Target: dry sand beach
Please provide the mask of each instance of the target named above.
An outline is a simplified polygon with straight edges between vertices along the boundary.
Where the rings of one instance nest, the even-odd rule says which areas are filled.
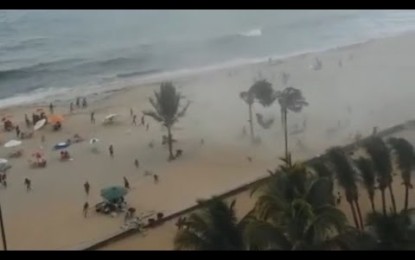
[[[54,108],[65,117],[62,131],[52,132],[49,125],[36,133],[33,139],[23,141],[24,157],[10,160],[13,167],[8,173],[8,188],[0,188],[0,193],[9,249],[62,249],[73,248],[85,242],[99,239],[118,230],[123,223],[123,216],[113,218],[92,213],[85,219],[82,214],[82,206],[86,200],[92,205],[100,201],[99,189],[112,185],[122,185],[124,176],[128,179],[132,188],[126,198],[127,202],[141,213],[153,211],[162,212],[167,215],[193,205],[198,198],[208,198],[267,175],[266,169],[274,169],[283,151],[283,138],[277,104],[265,109],[256,104],[254,110],[275,115],[276,122],[270,130],[260,129],[256,123],[255,129],[263,144],[251,148],[248,138],[242,138],[242,127],[247,127],[247,106],[239,97],[239,92],[246,90],[251,86],[258,73],[273,83],[275,89],[282,89],[281,72],[290,74],[289,85],[301,89],[310,105],[302,113],[289,115],[289,126],[300,124],[307,118],[307,131],[297,136],[290,136],[290,145],[295,160],[302,160],[323,152],[331,146],[349,143],[357,132],[365,136],[371,134],[373,126],[377,126],[381,129],[413,118],[415,91],[415,64],[412,57],[415,35],[407,34],[320,53],[314,53],[289,58],[279,62],[266,62],[207,72],[171,79],[176,86],[186,98],[192,102],[186,115],[174,128],[173,135],[178,141],[175,147],[184,150],[182,158],[172,162],[167,162],[167,149],[161,145],[161,137],[165,132],[160,125],[150,118],[145,119],[151,124],[148,131],[142,126],[132,126],[129,114],[130,107],[141,116],[141,111],[150,108],[148,99],[159,86],[159,81],[126,88],[105,99],[91,103],[87,109],[79,109],[70,114],[68,105]],[[145,236],[136,235],[108,246],[103,249],[171,249],[175,229],[173,220],[160,227],[146,232]],[[93,154],[88,141],[73,145],[68,149],[74,160],[66,162],[59,162],[59,153],[52,150],[53,145],[69,138],[76,133],[88,140],[95,137],[100,139],[100,154]],[[22,106],[2,109],[0,115],[11,114],[24,131],[24,113],[30,113],[39,106]],[[27,161],[34,150],[44,149],[49,165],[44,169],[30,169]],[[237,201],[236,208],[241,215],[249,209],[253,202],[246,192],[236,196]],[[101,121],[109,113],[121,114],[114,125],[102,126]],[[154,184],[152,178],[144,176],[145,170],[158,174],[161,182]],[[317,71],[309,68],[316,57],[322,61],[322,69]],[[32,180],[33,191],[27,193],[23,183],[25,176]],[[83,190],[83,184],[86,180],[91,184],[91,195],[87,198]],[[362,209],[369,209],[369,202],[362,190],[361,195]],[[395,180],[396,198],[402,198],[400,182]],[[15,137],[15,133],[2,133],[1,138],[3,142]],[[110,159],[107,148],[111,143],[114,147],[115,157]],[[350,124],[337,131],[327,134],[328,130],[336,128],[340,121],[340,125]],[[91,111],[95,111],[96,124],[89,123]],[[415,141],[413,133],[407,132],[403,133],[409,141]],[[136,157],[140,160],[140,168],[136,169],[133,162]],[[296,145],[299,138],[305,146],[302,150]],[[2,146],[0,153],[4,157],[9,151]],[[342,205],[345,213],[349,215],[348,205]],[[45,135],[46,141],[42,148],[41,135]],[[147,146],[152,140],[155,145],[153,149]],[[247,160],[247,156],[253,157],[252,163]],[[203,137],[205,144],[199,144]]]

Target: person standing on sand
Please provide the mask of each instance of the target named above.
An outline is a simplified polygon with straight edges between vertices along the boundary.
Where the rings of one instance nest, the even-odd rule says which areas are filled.
[[[157,174],[153,174],[154,183],[157,184],[159,181],[158,175]]]
[[[136,120],[137,116],[137,115],[134,114],[133,116],[132,123],[133,125],[137,126]]]
[[[124,176],[123,178],[124,182],[124,186],[128,191],[130,188],[130,186],[128,181],[126,177]]]
[[[83,208],[84,219],[85,218],[87,218],[87,215],[89,207],[89,203],[87,202],[85,202]]]
[[[92,124],[95,124],[95,119],[94,115],[95,117],[95,112],[91,112],[90,116],[90,120]]]
[[[26,186],[26,188],[27,192],[31,191],[31,180],[27,178],[25,178],[24,183]]]
[[[83,108],[87,108],[88,105],[87,102],[86,98],[84,97],[82,102],[82,106]]]
[[[54,107],[52,103],[52,101],[49,105],[49,109],[51,115],[52,114],[54,113]]]
[[[109,152],[111,157],[113,158],[114,156],[114,151],[112,143],[109,147]]]
[[[143,125],[144,127],[145,123],[145,118],[144,120],[145,115],[144,114],[141,118],[141,125]]]
[[[139,167],[139,163],[138,159],[135,159],[134,162],[135,167],[138,169]]]
[[[20,136],[20,131],[21,133],[19,126],[17,125],[15,129],[16,131],[16,137],[19,138]]]
[[[74,112],[73,111],[73,102],[71,102],[70,105],[70,113]]]
[[[90,187],[90,185],[88,181],[87,180],[84,184],[84,189],[87,196],[89,195]]]

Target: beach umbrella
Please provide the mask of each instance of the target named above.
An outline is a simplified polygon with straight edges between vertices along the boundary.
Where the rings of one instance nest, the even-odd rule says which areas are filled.
[[[62,115],[52,114],[54,115],[50,115],[48,118],[48,122],[51,122],[49,123],[55,124],[59,122],[61,123],[65,120],[64,119]]]
[[[114,113],[110,114],[105,117],[105,119],[110,120],[118,116],[118,114]]]
[[[115,117],[120,116],[118,114],[114,113],[107,115],[105,118],[106,121],[112,121]]]
[[[55,144],[53,149],[55,150],[59,150],[64,149],[70,146],[70,144],[66,142],[59,142],[61,143],[57,143],[56,146]]]
[[[6,115],[2,117],[2,121],[5,122],[3,121],[10,120],[12,117],[12,115]]]
[[[34,131],[41,129],[46,123],[46,119],[42,119],[38,121],[37,121],[35,125],[34,126]]]
[[[4,143],[4,147],[9,148],[18,146],[22,144],[22,141],[18,140],[12,140],[8,141],[5,145]]]
[[[99,139],[95,138],[91,138],[93,139],[90,139],[89,143],[92,145],[98,143],[99,141]]]
[[[121,186],[113,186],[111,187],[105,188],[101,190],[101,196],[105,199],[109,201],[111,201],[119,199],[125,196],[128,192],[129,191],[125,188]]]
[[[3,158],[0,158],[0,172],[4,172],[12,167],[11,166],[11,165],[8,164],[8,160]]]

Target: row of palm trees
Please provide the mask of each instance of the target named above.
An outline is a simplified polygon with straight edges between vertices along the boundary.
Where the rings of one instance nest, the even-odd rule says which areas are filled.
[[[255,101],[259,102],[262,106],[267,107],[271,106],[276,99],[278,102],[280,107],[281,117],[281,121],[284,133],[285,151],[285,157],[287,157],[289,152],[288,145],[288,121],[287,116],[289,111],[296,113],[301,112],[304,107],[309,104],[303,96],[301,91],[293,87],[287,87],[280,91],[276,91],[272,88],[272,84],[266,80],[262,79],[257,81],[250,87],[248,91],[241,92],[240,97],[248,106],[248,111],[251,141],[255,141],[255,138],[252,115],[253,111],[252,107]]]
[[[256,101],[265,107],[271,106],[278,99],[281,115],[281,120],[284,132],[285,150],[285,156],[287,157],[289,152],[288,147],[288,121],[287,116],[289,111],[297,113],[302,111],[303,107],[308,105],[300,90],[292,87],[287,87],[281,91],[276,91],[272,88],[272,84],[265,80],[258,80],[252,85],[248,91],[240,92],[240,97],[248,106],[249,126],[251,139],[254,143],[255,137],[253,123],[253,105]],[[149,116],[166,127],[168,133],[167,140],[169,155],[168,161],[175,159],[173,151],[173,138],[171,130],[173,126],[180,118],[184,116],[190,104],[189,100],[183,107],[180,106],[184,96],[179,93],[171,82],[165,82],[161,84],[159,91],[155,91],[154,98],[150,97],[149,101],[154,110],[147,110],[143,111],[144,115]]]
[[[306,164],[292,163],[290,154],[282,160],[282,164],[276,171],[270,171],[271,177],[253,189],[252,193],[258,196],[254,208],[238,222],[234,212],[235,200],[229,205],[217,198],[201,202],[204,207],[198,212],[190,214],[176,234],[174,245],[176,249],[211,250],[325,250],[335,249],[352,250],[365,249],[369,250],[384,249],[415,249],[415,235],[410,218],[415,210],[408,208],[411,183],[411,172],[414,166],[414,149],[408,141],[402,138],[389,138],[386,142],[379,137],[373,136],[359,144],[353,152],[347,152],[339,147],[330,148],[325,155]],[[342,189],[352,212],[355,228],[349,225],[345,215],[336,205],[333,193],[335,180]],[[397,212],[392,186],[394,172],[400,173],[405,189],[405,200],[403,210]],[[361,182],[371,202],[371,212],[367,214],[364,223],[359,203],[359,191],[358,187]],[[376,190],[380,190],[382,201],[382,213],[377,211],[375,203]],[[388,212],[386,202],[386,190],[391,198],[392,209]]]

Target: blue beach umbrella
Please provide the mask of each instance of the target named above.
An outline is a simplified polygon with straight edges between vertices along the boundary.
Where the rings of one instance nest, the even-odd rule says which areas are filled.
[[[101,190],[101,196],[105,199],[109,201],[113,201],[121,198],[125,196],[128,192],[129,191],[125,188],[120,186],[113,186],[111,187],[105,188]]]

